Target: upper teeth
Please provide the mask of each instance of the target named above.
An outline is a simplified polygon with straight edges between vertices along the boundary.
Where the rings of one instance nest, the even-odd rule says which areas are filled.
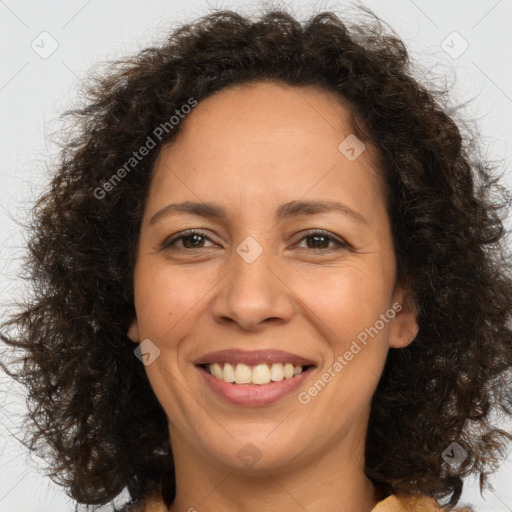
[[[246,384],[250,383],[263,385],[271,382],[269,381],[279,381],[291,378],[301,373],[303,369],[302,366],[295,366],[290,363],[283,364],[279,363],[272,364],[270,368],[268,364],[260,364],[252,367],[241,363],[233,365],[229,363],[223,363],[222,368],[219,363],[214,363],[206,366],[210,373],[215,377],[226,382],[234,382],[237,384]]]

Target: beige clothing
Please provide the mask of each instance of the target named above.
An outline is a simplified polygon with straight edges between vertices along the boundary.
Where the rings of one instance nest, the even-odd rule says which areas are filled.
[[[419,497],[405,497],[394,495],[392,495],[381,501],[373,508],[371,512],[442,512],[449,509],[439,507],[434,499],[429,498],[425,496]],[[168,510],[161,501],[152,501],[145,504],[144,512],[168,512]],[[470,509],[462,508],[457,508],[458,512],[463,512]]]
[[[415,498],[411,498],[399,497],[395,495],[392,495],[381,501],[373,508],[371,512],[436,512],[442,510],[433,499],[427,497]]]

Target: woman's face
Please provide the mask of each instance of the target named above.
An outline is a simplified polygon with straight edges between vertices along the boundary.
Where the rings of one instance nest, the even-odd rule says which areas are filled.
[[[417,333],[416,318],[400,286],[395,288],[396,266],[382,183],[373,168],[369,146],[364,149],[353,137],[346,110],[333,94],[314,87],[294,87],[267,82],[224,90],[199,103],[182,122],[176,142],[162,150],[157,161],[142,224],[134,279],[136,318],[128,331],[131,339],[143,342],[147,376],[168,417],[174,456],[184,453],[198,462],[239,471],[278,470],[330,459],[339,463],[340,453],[362,452],[372,396],[377,385],[389,347],[405,347]],[[299,365],[302,361],[311,367],[299,375],[284,377],[279,363]],[[198,363],[220,362],[216,378]],[[198,204],[197,208],[170,208],[187,202]],[[179,238],[189,230],[200,230],[200,234]],[[339,208],[318,207],[339,202]],[[242,351],[216,355],[217,351]],[[286,351],[286,355],[265,351]]]

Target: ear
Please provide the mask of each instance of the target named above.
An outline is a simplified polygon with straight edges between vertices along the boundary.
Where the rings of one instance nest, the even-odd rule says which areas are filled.
[[[393,309],[396,313],[390,324],[389,346],[393,348],[403,348],[410,344],[416,337],[419,331],[419,327],[417,321],[417,308],[415,302],[411,293],[403,288],[398,288],[394,295]]]
[[[138,322],[136,316],[135,316],[130,325],[128,330],[127,335],[133,342],[138,343],[140,340],[139,332],[138,327]]]

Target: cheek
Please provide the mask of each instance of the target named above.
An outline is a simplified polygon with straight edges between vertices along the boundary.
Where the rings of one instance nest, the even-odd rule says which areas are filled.
[[[384,313],[389,306],[390,284],[383,274],[379,265],[363,265],[354,263],[345,265],[339,269],[325,269],[321,272],[316,272],[314,276],[296,284],[297,288],[303,301],[330,330],[330,334],[326,333],[329,338],[337,338],[341,343],[345,343],[348,338],[355,336],[364,328],[375,323],[381,313]]]
[[[175,325],[178,330],[180,325],[205,296],[206,291],[212,287],[207,278],[203,279],[199,272],[192,272],[190,267],[186,268],[173,267],[163,264],[146,264],[142,263],[137,269],[135,276],[135,304],[140,329],[146,337],[162,338]]]
[[[343,408],[347,414],[356,411],[369,400],[376,387],[386,358],[388,346],[386,342],[389,330],[389,323],[381,321],[381,316],[389,310],[390,284],[380,271],[380,266],[354,268],[335,275],[331,274],[314,293],[310,290],[308,303],[317,317],[315,324],[321,331],[332,352],[332,359],[327,365],[335,376],[325,395],[324,404],[327,409]],[[304,295],[308,295],[307,291],[303,290]]]

